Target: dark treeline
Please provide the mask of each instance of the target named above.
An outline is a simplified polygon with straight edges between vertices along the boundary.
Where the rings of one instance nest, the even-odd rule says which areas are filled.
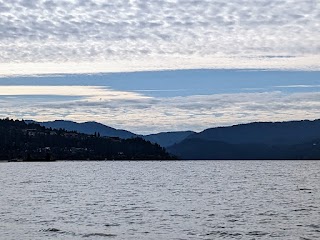
[[[165,150],[157,144],[153,144],[140,138],[121,139],[116,137],[100,137],[99,132],[91,135],[57,129],[46,128],[34,123],[27,124],[23,121],[6,119],[0,120],[0,160],[22,160],[26,161],[39,160],[86,160],[90,159],[95,160],[120,160],[129,159],[140,160],[174,159]]]

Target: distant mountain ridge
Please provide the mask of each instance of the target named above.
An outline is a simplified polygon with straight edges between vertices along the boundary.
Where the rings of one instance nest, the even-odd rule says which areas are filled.
[[[304,120],[300,121],[276,122],[257,122],[245,124],[241,124],[228,127],[224,127],[210,128],[198,133],[189,136],[188,138],[216,141],[220,141],[232,144],[245,144],[249,143],[262,144],[296,144],[315,139],[320,137],[320,120],[316,120],[312,121],[308,120]]]
[[[245,124],[241,124],[228,127],[224,127],[210,128],[198,133],[190,131],[172,132],[165,132],[141,136],[125,130],[115,129],[96,122],[92,122],[78,123],[70,121],[56,120],[58,121],[38,123],[41,125],[50,128],[59,129],[61,128],[70,131],[76,131],[81,133],[90,134],[98,133],[102,136],[117,137],[125,139],[139,136],[146,140],[166,148],[171,154],[176,155],[182,159],[309,159],[320,158],[320,153],[317,152],[320,147],[320,120],[316,120],[312,121],[308,120],[281,122],[257,122]]]
[[[178,131],[174,132],[164,132],[142,136],[144,139],[149,141],[153,143],[158,143],[160,146],[165,147],[165,148],[180,142],[182,141],[193,134],[195,134],[195,132],[191,131]]]
[[[192,134],[179,143],[166,148],[169,152],[183,159],[320,159],[320,120],[309,121],[308,119],[302,121],[276,122],[258,122],[246,124],[242,124],[229,127],[220,127],[207,129],[199,133]]]

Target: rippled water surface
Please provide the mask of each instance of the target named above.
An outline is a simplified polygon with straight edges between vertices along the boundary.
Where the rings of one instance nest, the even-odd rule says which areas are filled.
[[[0,239],[8,240],[13,239],[282,239],[320,239],[320,161],[191,161],[181,162],[65,162],[43,163],[0,163]]]

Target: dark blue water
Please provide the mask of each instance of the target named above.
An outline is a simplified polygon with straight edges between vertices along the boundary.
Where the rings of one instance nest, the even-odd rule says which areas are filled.
[[[0,239],[8,240],[13,239],[282,239],[320,239],[320,161],[189,161],[185,162],[65,162],[43,163],[0,163]]]

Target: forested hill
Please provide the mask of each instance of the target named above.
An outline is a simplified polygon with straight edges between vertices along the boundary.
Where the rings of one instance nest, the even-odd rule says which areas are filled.
[[[119,137],[125,139],[135,137],[137,137],[137,135],[131,132],[124,130],[120,129],[116,129],[102,124],[97,122],[87,122],[79,123],[71,121],[62,120],[58,120],[46,122],[37,122],[30,120],[24,122],[29,123],[37,123],[44,127],[56,129],[64,129],[68,131],[76,131],[80,133],[89,134],[95,134],[93,133],[98,132],[102,135],[100,136],[109,137]]]
[[[241,124],[227,127],[220,127],[207,129],[201,132],[189,136],[188,139],[200,139],[208,141],[219,141],[231,144],[262,144],[273,145],[278,144],[285,145],[300,144],[320,138],[320,120],[308,121],[310,120],[305,120],[301,121],[275,122],[257,122],[245,124]]]
[[[134,160],[151,160],[172,159],[165,150],[157,144],[153,144],[140,138],[121,139],[116,137],[100,137],[99,134],[90,135],[69,131],[47,128],[35,123],[28,124],[23,121],[6,119],[0,119],[0,160],[12,160],[12,159],[28,161],[37,160],[52,160],[56,159],[61,160],[99,160],[112,159],[119,160],[123,159]]]
[[[207,129],[202,132],[191,135],[182,141],[167,148],[169,152],[183,159],[275,159],[320,159],[320,120],[311,121],[305,120],[303,121],[277,122],[263,122],[243,124],[227,127],[222,127]]]

